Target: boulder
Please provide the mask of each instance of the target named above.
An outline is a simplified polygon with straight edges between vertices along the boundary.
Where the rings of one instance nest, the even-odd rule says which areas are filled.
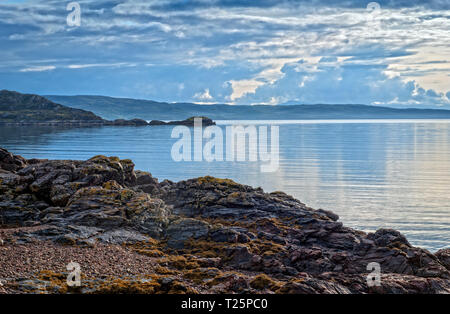
[[[12,154],[6,150],[2,148],[0,148],[0,169],[2,169],[8,171],[14,172],[19,170],[26,166],[26,160],[20,156],[17,156]]]

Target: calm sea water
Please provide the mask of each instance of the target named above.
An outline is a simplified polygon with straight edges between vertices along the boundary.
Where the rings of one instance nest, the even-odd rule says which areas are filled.
[[[261,173],[259,162],[174,162],[170,154],[172,145],[177,140],[171,138],[172,127],[106,127],[84,128],[18,127],[0,127],[0,146],[28,158],[69,159],[86,159],[98,154],[110,155],[133,159],[137,169],[149,171],[156,177],[176,181],[206,175],[232,179],[240,183],[263,187],[267,191],[281,190],[296,197],[311,207],[331,210],[340,215],[341,221],[348,226],[367,231],[373,231],[379,228],[394,228],[404,233],[413,244],[433,251],[450,246],[450,121],[271,121],[279,125],[280,143],[280,168],[274,173]],[[218,124],[237,123],[232,121],[222,121]]]

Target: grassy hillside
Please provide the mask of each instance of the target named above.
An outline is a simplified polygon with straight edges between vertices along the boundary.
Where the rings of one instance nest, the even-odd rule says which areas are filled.
[[[103,119],[91,112],[80,109],[76,109],[57,104],[41,96],[30,94],[22,94],[17,92],[2,90],[0,93],[0,123],[25,123],[56,122],[62,122],[77,121],[90,123],[93,122],[102,122]]]

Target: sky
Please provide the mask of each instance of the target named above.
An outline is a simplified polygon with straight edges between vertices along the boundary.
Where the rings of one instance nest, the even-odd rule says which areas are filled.
[[[450,0],[386,0],[375,2],[355,0],[148,0],[93,0],[77,1],[80,8],[80,26],[68,24],[67,19],[74,9],[66,10],[70,1],[12,0],[0,0],[0,88],[44,95],[100,95],[146,99],[171,102],[226,103],[234,105],[329,104],[360,104],[405,107],[450,109]]]

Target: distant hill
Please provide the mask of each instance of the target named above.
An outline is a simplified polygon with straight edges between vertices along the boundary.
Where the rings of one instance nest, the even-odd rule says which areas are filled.
[[[103,119],[91,112],[80,109],[76,109],[57,104],[41,96],[30,94],[22,94],[17,92],[2,90],[0,93],[0,123],[72,123],[102,123]]]
[[[136,126],[177,125],[194,126],[194,117],[168,123],[155,120],[150,123],[144,120],[136,118],[132,119],[111,119],[112,121],[103,118],[89,111],[78,108],[73,108],[56,103],[42,96],[31,94],[23,94],[13,91],[2,90],[0,93],[0,125],[28,125],[32,124],[47,125],[84,125],[127,126]],[[215,125],[214,121],[203,116],[203,125]],[[113,108],[117,105],[114,104],[106,105],[106,108]],[[123,106],[119,109],[125,110]],[[104,115],[110,117],[111,115],[106,114]],[[125,116],[118,114],[119,117]]]
[[[45,96],[58,103],[71,107],[91,111],[104,118],[110,120],[119,118],[128,119],[138,118],[148,120],[177,120],[192,116],[206,116],[214,120],[230,120],[234,119],[257,120],[322,119],[434,119],[438,118],[445,119],[450,119],[450,110],[420,109],[399,109],[362,105],[299,105],[267,106],[263,105],[253,106],[237,106],[221,104],[211,105],[203,105],[188,103],[170,103],[124,98],[116,98],[101,96]]]

